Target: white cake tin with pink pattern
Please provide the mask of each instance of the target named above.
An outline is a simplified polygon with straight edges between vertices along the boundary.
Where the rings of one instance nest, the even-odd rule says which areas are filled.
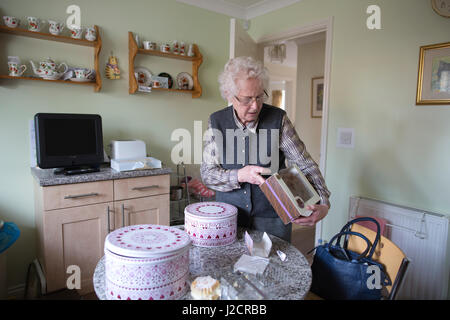
[[[109,300],[171,300],[181,298],[186,292],[188,288],[187,282],[189,274],[189,249],[191,245],[191,241],[187,233],[177,228],[159,225],[146,224],[129,226],[118,229],[107,235],[105,242],[105,277],[106,295]]]
[[[190,237],[193,245],[203,247],[210,247],[225,246],[231,244],[236,240],[237,226],[237,215],[238,211],[235,206],[221,202],[200,202],[189,205],[185,208],[185,230]]]

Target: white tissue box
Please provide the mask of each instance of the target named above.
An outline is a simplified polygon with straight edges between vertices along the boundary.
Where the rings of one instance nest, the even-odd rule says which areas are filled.
[[[138,140],[112,140],[111,143],[111,159],[118,160],[125,160],[123,159],[131,160],[144,158],[147,156],[146,151],[146,146],[144,141]]]
[[[144,157],[146,158],[134,159],[129,159],[121,160],[111,159],[111,168],[117,171],[129,171],[136,170],[151,169],[162,168],[162,164],[160,160],[150,157]]]

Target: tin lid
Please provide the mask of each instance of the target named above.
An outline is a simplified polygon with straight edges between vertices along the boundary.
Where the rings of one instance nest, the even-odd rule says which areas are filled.
[[[209,219],[220,219],[229,218],[233,216],[237,215],[237,208],[234,206],[226,203],[220,202],[201,202],[188,205],[185,209],[185,214],[186,214],[200,218]]]
[[[122,256],[139,258],[158,257],[162,255],[173,254],[190,248],[191,241],[187,233],[177,228],[159,225],[143,224],[145,225],[134,225],[121,228],[109,233],[105,241],[105,249]]]

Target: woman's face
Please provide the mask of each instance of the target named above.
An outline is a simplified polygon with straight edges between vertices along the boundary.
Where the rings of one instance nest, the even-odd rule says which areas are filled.
[[[233,106],[240,121],[245,125],[246,125],[250,122],[256,121],[263,105],[264,89],[260,80],[255,78],[248,79],[238,79],[236,83],[238,90],[238,94],[233,97]]]

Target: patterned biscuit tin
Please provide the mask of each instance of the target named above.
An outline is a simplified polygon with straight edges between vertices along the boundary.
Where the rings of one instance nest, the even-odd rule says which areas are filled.
[[[118,229],[107,235],[105,242],[105,275],[106,295],[109,300],[171,300],[181,298],[186,292],[188,288],[187,282],[189,274],[189,249],[191,245],[191,241],[187,233],[176,228],[166,226],[145,224],[128,226]]]
[[[193,245],[203,247],[210,247],[225,246],[231,244],[236,240],[237,224],[237,209],[235,206],[221,202],[202,202],[189,205],[185,209],[185,230],[190,237]]]

